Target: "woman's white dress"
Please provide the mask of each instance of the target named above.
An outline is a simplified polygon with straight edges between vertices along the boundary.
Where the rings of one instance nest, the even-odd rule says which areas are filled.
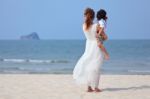
[[[101,50],[98,46],[96,38],[96,30],[97,24],[93,24],[90,28],[91,29],[85,30],[85,26],[83,24],[83,29],[86,39],[86,45],[84,53],[80,58],[77,63],[73,71],[73,78],[76,80],[77,84],[85,84],[89,86],[96,87],[98,87],[99,83],[100,75],[100,68],[103,62],[104,56],[103,58],[103,54]]]

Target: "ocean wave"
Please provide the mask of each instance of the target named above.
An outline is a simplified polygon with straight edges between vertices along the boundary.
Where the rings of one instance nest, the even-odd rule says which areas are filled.
[[[51,63],[69,63],[69,60],[47,60],[33,59],[0,59],[0,61],[5,62],[19,63],[36,63],[40,64],[41,63],[48,63],[46,64]]]

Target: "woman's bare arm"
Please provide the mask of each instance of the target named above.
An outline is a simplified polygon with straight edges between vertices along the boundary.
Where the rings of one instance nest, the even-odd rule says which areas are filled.
[[[104,28],[100,27],[99,23],[97,26],[97,34],[100,35],[104,30]]]

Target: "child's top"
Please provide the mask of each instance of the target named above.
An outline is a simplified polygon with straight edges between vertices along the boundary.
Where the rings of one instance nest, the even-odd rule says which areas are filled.
[[[98,21],[99,24],[101,28],[104,28],[104,33],[106,30],[106,21],[102,19]],[[98,38],[99,40],[103,45],[104,40],[102,36],[100,34]]]
[[[104,28],[104,31],[106,31],[106,21],[103,19],[99,20],[98,22],[100,26],[100,27]]]

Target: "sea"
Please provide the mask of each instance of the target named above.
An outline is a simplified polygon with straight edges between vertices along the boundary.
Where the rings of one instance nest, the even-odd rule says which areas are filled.
[[[78,60],[82,55],[84,53],[85,47],[85,40],[0,40],[0,74],[72,74],[74,68]],[[104,44],[110,55],[110,59],[108,61],[104,61],[104,62],[101,68],[101,72],[102,74],[106,74],[135,75],[150,75],[150,40],[109,40],[104,43]]]

